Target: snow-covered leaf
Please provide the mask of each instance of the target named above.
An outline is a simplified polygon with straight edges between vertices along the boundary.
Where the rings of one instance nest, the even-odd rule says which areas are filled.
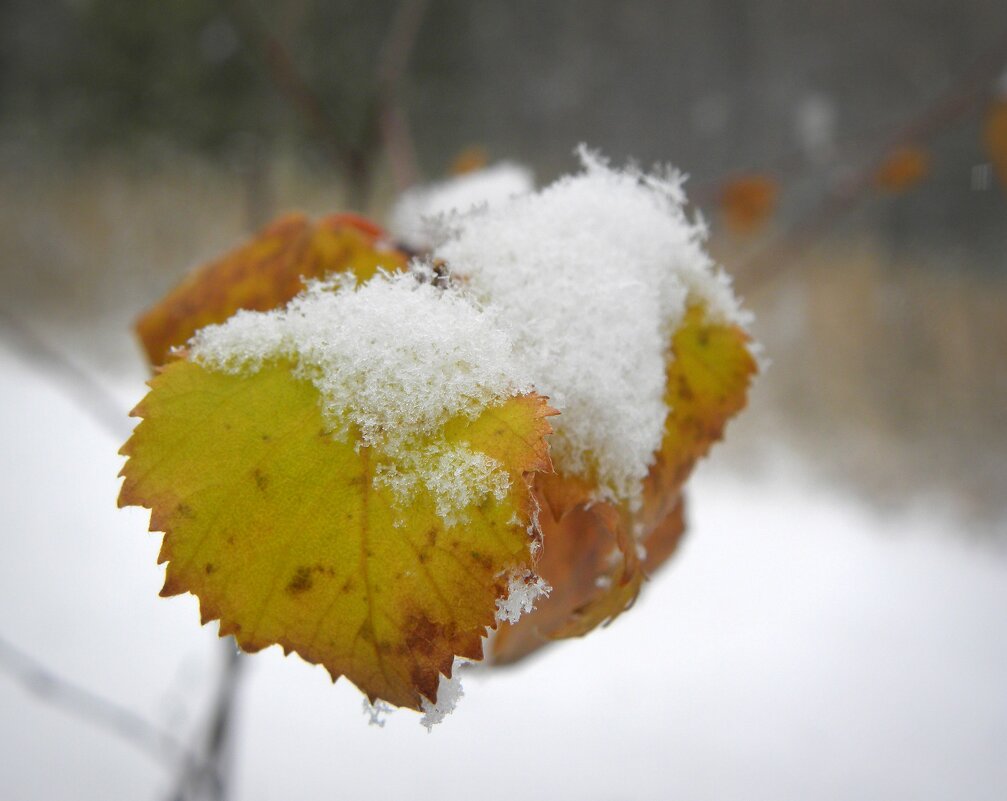
[[[505,338],[492,328],[483,312],[460,297],[406,273],[354,285],[351,279],[313,285],[282,310],[239,313],[224,324],[200,330],[186,355],[159,370],[135,414],[143,419],[122,451],[127,457],[120,503],[151,508],[151,529],[165,533],[160,560],[168,562],[163,595],[191,592],[199,597],[203,620],[219,619],[221,634],[231,634],[251,652],[275,643],[354,681],[370,698],[417,709],[436,702],[440,676],[451,676],[455,658],[481,659],[483,636],[506,608],[508,620],[530,606],[528,589],[541,585],[533,567],[540,540],[531,474],[552,469],[546,442],[552,408],[527,389]]]
[[[643,580],[673,554],[684,530],[681,490],[695,464],[723,434],[727,422],[746,405],[749,384],[757,369],[747,333],[739,326],[711,320],[699,305],[689,308],[682,326],[673,338],[666,387],[667,415],[662,443],[645,482],[641,503],[635,507],[607,502],[591,502],[590,488],[581,481],[558,475],[537,476],[536,485],[544,510],[541,520],[545,548],[537,570],[552,587],[551,595],[515,624],[503,626],[493,640],[493,659],[502,663],[516,661],[552,639],[581,635],[619,615],[634,601]]]
[[[380,267],[390,271],[402,269],[408,260],[403,253],[386,244],[382,230],[363,218],[349,214],[330,215],[314,223],[302,214],[289,214],[274,221],[249,242],[194,271],[177,287],[138,319],[136,328],[151,365],[163,364],[173,347],[182,347],[197,330],[209,324],[222,323],[240,309],[264,311],[284,305],[304,288],[305,280],[325,278],[335,273],[351,273],[361,280],[369,279]]]
[[[474,420],[458,415],[416,446],[462,449],[492,459],[508,480],[504,491],[479,496],[457,512],[465,520],[449,526],[439,513],[435,493],[421,486],[412,492],[406,514],[392,487],[377,480],[385,456],[362,443],[359,433],[334,438],[323,417],[317,389],[281,362],[245,376],[216,372],[185,360],[171,363],[151,382],[151,392],[135,412],[144,419],[123,451],[128,457],[120,503],[150,507],[152,530],[165,532],[160,560],[168,562],[163,595],[191,592],[199,597],[203,622],[219,618],[221,635],[233,634],[243,649],[253,652],[274,643],[351,680],[372,698],[419,710],[423,698],[436,700],[440,673],[449,676],[455,656],[480,659],[485,628],[494,624],[498,600],[507,596],[508,570],[531,565],[530,538],[534,506],[525,473],[550,468],[545,444],[547,405],[535,395],[517,397],[485,410]]]

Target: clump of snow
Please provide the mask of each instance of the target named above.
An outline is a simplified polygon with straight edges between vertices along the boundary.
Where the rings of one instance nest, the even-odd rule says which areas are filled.
[[[289,360],[296,374],[311,381],[320,392],[323,415],[336,438],[357,430],[364,445],[374,447],[385,460],[377,470],[378,481],[399,491],[406,503],[419,480],[433,493],[438,511],[448,523],[457,523],[455,511],[490,494],[500,499],[506,491],[508,476],[494,460],[463,447],[432,449],[428,437],[455,415],[476,416],[489,405],[529,390],[530,386],[514,354],[508,334],[497,327],[489,316],[460,294],[431,285],[421,271],[417,274],[380,275],[357,287],[350,278],[315,283],[283,309],[266,312],[241,311],[223,324],[208,326],[197,333],[190,343],[192,359],[210,368],[234,373],[255,372],[268,362]]]
[[[508,593],[506,597],[497,599],[496,604],[496,620],[500,622],[517,623],[522,614],[527,614],[534,610],[535,603],[539,598],[547,596],[552,589],[544,579],[527,569],[519,568],[511,571],[508,577]]]
[[[414,497],[420,481],[426,486],[436,487],[438,491],[434,495],[437,513],[449,527],[469,522],[463,510],[478,504],[490,494],[499,502],[504,499],[510,486],[510,476],[499,462],[486,454],[475,451],[463,444],[448,446],[437,443],[415,448],[401,454],[395,463],[378,465],[374,482],[379,486],[390,486],[402,506],[407,507]]]
[[[595,154],[581,147],[582,172],[559,180],[545,190],[455,217],[442,230],[433,252],[511,338],[519,361],[527,368],[532,384],[562,413],[553,421],[552,454],[558,470],[598,481],[601,497],[637,503],[641,487],[660,442],[668,409],[664,402],[666,366],[671,339],[689,304],[702,303],[714,320],[746,323],[727,279],[704,251],[706,228],[686,215],[681,176],[669,169],[647,174],[633,168],[614,170]]]
[[[467,212],[478,206],[493,206],[512,197],[528,193],[534,189],[534,175],[528,168],[509,162],[503,162],[487,168],[461,175],[439,182],[413,188],[403,193],[395,203],[390,216],[389,229],[396,239],[417,250],[425,250],[432,244],[432,232],[445,217],[457,212]]]
[[[441,675],[437,692],[437,702],[432,702],[425,698],[422,699],[421,708],[424,714],[419,722],[431,733],[434,726],[442,722],[447,715],[453,712],[464,693],[460,678],[460,671],[465,662],[456,657],[453,664],[450,678]]]
[[[393,707],[384,701],[377,699],[373,704],[365,695],[362,706],[364,714],[368,716],[368,725],[375,726],[383,728],[387,721],[387,717],[394,711]]]

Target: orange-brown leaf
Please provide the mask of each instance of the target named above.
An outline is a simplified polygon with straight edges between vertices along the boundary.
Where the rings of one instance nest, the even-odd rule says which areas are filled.
[[[1005,190],[1007,190],[1007,99],[1000,99],[991,106],[987,114],[983,135],[986,148],[998,177]]]
[[[890,193],[897,194],[902,193],[914,187],[924,180],[930,172],[931,164],[931,156],[927,150],[918,146],[903,146],[892,151],[878,169],[875,175],[875,183],[881,189]]]
[[[770,176],[754,174],[740,177],[730,181],[722,187],[720,195],[720,208],[727,227],[733,232],[740,235],[750,235],[756,233],[766,225],[775,211],[779,192],[778,183]]]
[[[304,288],[304,280],[321,278],[337,272],[353,272],[361,281],[370,278],[378,269],[397,270],[404,268],[407,258],[403,253],[384,244],[384,235],[380,228],[363,218],[348,214],[327,216],[314,223],[302,214],[291,214],[280,218],[267,226],[251,241],[196,270],[162,300],[142,315],[136,323],[136,329],[151,364],[157,366],[166,361],[172,348],[183,346],[198,329],[210,324],[223,322],[240,309],[267,311],[284,305]]]
[[[750,382],[758,367],[749,349],[749,337],[740,327],[708,320],[702,307],[690,307],[683,324],[673,338],[671,361],[667,372],[666,400],[669,410],[662,444],[644,484],[642,504],[634,511],[584,499],[590,488],[581,480],[558,475],[536,476],[536,492],[544,509],[540,520],[543,533],[543,550],[537,570],[554,588],[549,598],[538,602],[536,610],[513,624],[502,625],[493,642],[493,658],[498,663],[515,662],[555,638],[579,636],[621,614],[633,602],[646,575],[657,569],[675,552],[684,532],[682,487],[696,463],[722,435],[728,420],[745,406]]]
[[[524,615],[516,624],[501,624],[492,644],[494,664],[506,664],[516,661],[554,639],[559,631],[576,619],[578,612],[586,607],[599,596],[598,577],[607,575],[613,570],[612,555],[617,552],[616,535],[599,509],[581,504],[573,508],[560,520],[545,509],[540,518],[540,524],[543,534],[543,547],[536,570],[553,586],[550,595],[537,601],[535,611]]]

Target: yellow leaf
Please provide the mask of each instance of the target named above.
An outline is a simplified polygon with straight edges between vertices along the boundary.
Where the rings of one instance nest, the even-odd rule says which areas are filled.
[[[984,128],[984,139],[987,150],[1002,185],[1007,189],[1007,99],[1001,99],[993,104],[988,113]]]
[[[673,337],[672,350],[673,357],[668,367],[665,401],[670,411],[666,419],[664,436],[658,457],[665,488],[682,484],[696,461],[707,453],[714,443],[722,438],[726,422],[746,406],[748,385],[757,371],[757,365],[749,347],[751,337],[739,326],[727,325],[707,319],[705,309],[694,305],[688,310],[683,324]],[[655,495],[659,488],[652,469],[649,490]]]
[[[320,278],[338,272],[353,272],[359,280],[368,280],[380,267],[390,271],[403,270],[408,260],[404,253],[383,244],[384,235],[380,228],[363,218],[349,214],[330,215],[313,224],[302,214],[292,214],[277,219],[246,244],[193,272],[177,287],[137,320],[136,329],[151,364],[157,366],[166,361],[172,348],[183,346],[198,329],[210,324],[223,322],[240,309],[267,311],[284,305],[304,288],[304,279]]]
[[[508,570],[533,567],[531,548],[535,502],[530,491],[530,473],[551,469],[545,437],[551,430],[545,418],[553,412],[538,395],[518,396],[482,411],[475,419],[457,416],[417,445],[417,454],[430,444],[468,448],[498,461],[510,479],[505,494],[480,497],[464,510],[465,522],[446,525],[431,494],[420,486],[405,508],[390,486],[374,480],[383,457],[377,449],[364,446],[354,431],[340,441],[328,432],[314,385],[293,375],[288,364],[272,363],[249,375],[212,371],[188,360],[176,360],[161,370],[134,414],[143,419],[122,451],[128,457],[119,504],[151,508],[151,530],[165,532],[159,561],[168,562],[163,595],[191,592],[199,598],[203,622],[220,619],[220,636],[232,634],[246,652],[277,644],[327,668],[334,680],[344,674],[371,698],[419,710],[423,698],[435,702],[440,675],[450,676],[454,656],[480,659],[485,628],[495,626],[496,601],[506,595]]]
[[[875,173],[875,183],[882,190],[896,194],[904,192],[919,184],[930,172],[931,158],[929,152],[920,146],[904,146],[893,150]]]
[[[666,385],[667,416],[663,442],[645,482],[641,506],[633,511],[607,503],[590,503],[591,491],[582,481],[559,475],[536,475],[536,490],[544,508],[541,520],[544,548],[537,570],[553,588],[549,597],[538,602],[535,610],[515,623],[503,625],[493,641],[493,659],[499,663],[515,662],[553,639],[584,635],[598,625],[611,621],[632,604],[646,575],[659,567],[674,553],[685,529],[681,489],[696,463],[722,435],[727,422],[746,405],[748,388],[757,366],[749,348],[750,337],[739,327],[708,320],[703,307],[693,306],[673,339]]]
[[[750,235],[758,232],[768,222],[775,210],[779,189],[777,182],[769,176],[756,174],[739,177],[724,185],[720,194],[720,206],[727,227],[733,232],[740,235]]]

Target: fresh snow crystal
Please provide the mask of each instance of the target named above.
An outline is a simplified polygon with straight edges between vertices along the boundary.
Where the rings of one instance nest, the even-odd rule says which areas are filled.
[[[528,168],[509,162],[503,162],[484,169],[450,178],[440,182],[411,188],[400,196],[391,212],[389,229],[395,238],[412,248],[422,250],[430,246],[433,233],[452,213],[463,213],[482,206],[491,207],[512,197],[529,193],[534,189],[534,176]]]
[[[526,569],[514,569],[508,577],[508,595],[496,601],[496,619],[500,622],[516,623],[522,615],[533,611],[535,603],[540,597],[547,596],[552,589],[545,580]]]
[[[459,293],[447,292],[422,279],[425,274],[418,264],[416,274],[379,275],[357,287],[351,278],[313,284],[285,308],[267,312],[241,311],[224,323],[200,329],[190,343],[192,358],[209,368],[237,373],[258,371],[265,362],[286,359],[295,365],[295,373],[313,382],[321,394],[322,411],[335,436],[344,436],[352,425],[360,430],[364,444],[378,449],[388,460],[377,468],[376,482],[393,488],[405,509],[418,481],[432,492],[440,515],[449,526],[465,521],[456,512],[490,494],[501,499],[508,489],[508,476],[492,458],[461,446],[419,449],[416,438],[434,431],[455,415],[477,416],[486,407],[531,389],[505,332],[494,326],[488,316]]]
[[[421,707],[424,714],[419,722],[431,733],[433,727],[443,721],[446,716],[453,712],[464,693],[459,674],[466,662],[456,657],[452,667],[452,677],[448,678],[442,675],[439,681],[436,704],[425,698],[422,699]]]
[[[636,503],[662,434],[668,410],[664,401],[666,367],[671,339],[690,303],[702,303],[714,319],[745,322],[727,280],[704,251],[705,228],[685,215],[681,176],[670,170],[647,174],[635,169],[613,170],[597,155],[581,147],[582,171],[540,191],[449,219],[433,252],[512,340],[518,360],[528,369],[533,386],[559,410],[550,447],[558,470],[598,481],[601,498]]]

